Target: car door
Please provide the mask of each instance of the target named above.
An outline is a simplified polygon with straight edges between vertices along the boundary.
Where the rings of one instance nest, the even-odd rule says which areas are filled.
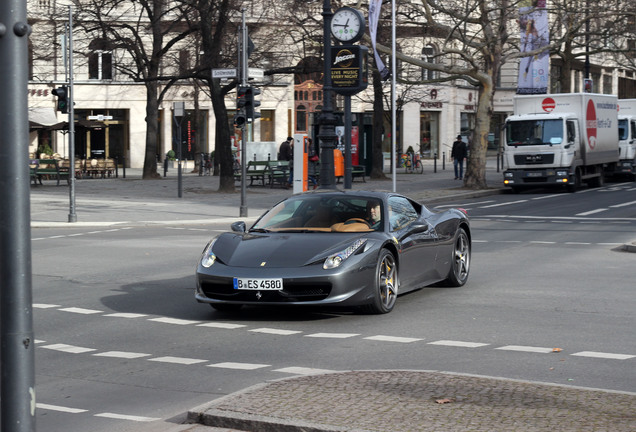
[[[390,231],[397,241],[400,253],[398,258],[399,262],[400,292],[404,292],[427,285],[435,279],[435,266],[437,235],[434,228],[421,215],[407,198],[400,196],[389,196],[388,201],[388,208]]]

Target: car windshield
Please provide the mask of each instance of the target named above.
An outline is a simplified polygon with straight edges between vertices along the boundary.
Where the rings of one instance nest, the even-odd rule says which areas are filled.
[[[506,124],[507,140],[507,145],[514,146],[536,145],[560,143],[563,139],[563,120],[526,120],[522,121],[511,121]]]
[[[381,200],[372,197],[350,196],[329,196],[312,195],[308,196],[293,197],[279,203],[262,216],[249,231],[254,232],[364,232],[383,229],[382,223],[383,207]]]
[[[628,120],[624,119],[620,119],[618,122],[619,134],[619,140],[627,140],[629,136],[629,132],[628,127],[629,125]]]

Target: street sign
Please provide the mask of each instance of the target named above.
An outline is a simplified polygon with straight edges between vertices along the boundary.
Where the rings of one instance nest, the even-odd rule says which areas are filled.
[[[212,69],[212,77],[215,78],[236,78],[237,76],[237,69],[235,68],[215,68],[217,69]]]
[[[248,68],[248,77],[251,78],[264,78],[264,69],[258,68]]]
[[[87,119],[90,120],[96,120],[100,121],[107,120],[112,120],[113,118],[113,116],[107,115],[103,115],[99,114],[101,115],[96,115],[88,116]]]

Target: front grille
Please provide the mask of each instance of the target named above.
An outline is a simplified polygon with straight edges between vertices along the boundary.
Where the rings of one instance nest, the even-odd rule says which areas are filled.
[[[333,286],[328,282],[318,282],[302,283],[283,281],[283,290],[279,291],[234,290],[232,279],[219,279],[221,280],[203,281],[200,287],[207,298],[218,300],[254,302],[292,302],[315,301],[322,300],[328,297]],[[260,298],[256,297],[259,292]]]
[[[514,155],[515,165],[522,165],[545,164],[550,164],[554,163],[554,154],[518,154]]]

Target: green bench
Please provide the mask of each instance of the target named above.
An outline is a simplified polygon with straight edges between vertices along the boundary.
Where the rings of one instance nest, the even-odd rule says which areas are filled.
[[[289,181],[290,168],[289,161],[267,161],[267,174],[269,183],[271,188],[277,183],[283,186],[287,186]]]
[[[363,182],[366,182],[365,176],[366,174],[366,169],[364,166],[360,165],[353,165],[352,168],[352,180],[356,178],[357,177],[362,177]]]
[[[30,166],[31,172],[31,178],[36,185],[36,179],[41,186],[43,177],[56,179],[58,187],[60,184],[60,180],[65,177],[67,179],[67,183],[70,183],[69,172],[68,167],[62,165],[58,159],[39,159],[37,160],[31,160]]]

